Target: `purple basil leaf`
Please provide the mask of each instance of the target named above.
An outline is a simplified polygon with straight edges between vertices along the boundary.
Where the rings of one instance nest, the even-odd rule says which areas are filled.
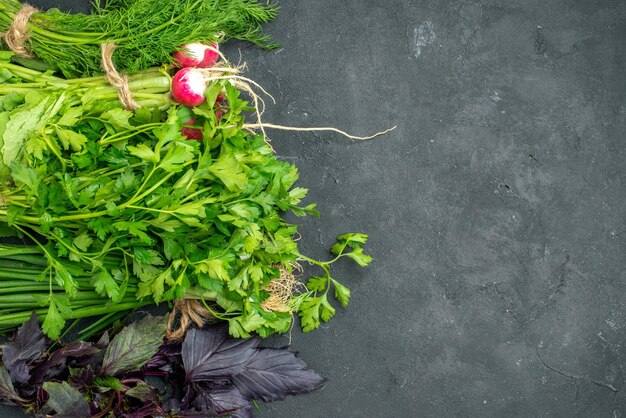
[[[96,347],[100,349],[104,349],[108,346],[110,342],[110,338],[107,330],[101,336],[97,342],[95,344]]]
[[[214,388],[209,385],[205,385],[198,383],[192,384],[195,395],[195,399],[190,404],[197,411],[212,415],[222,415],[234,412],[249,406],[249,401],[243,397],[237,388],[231,385],[226,387]]]
[[[100,374],[110,376],[118,374],[136,371],[146,364],[158,350],[163,341],[166,324],[165,317],[157,317],[147,316],[141,320],[132,323],[120,331],[113,339],[110,343],[105,353]]]
[[[163,402],[162,407],[164,411],[169,413],[172,415],[176,416],[177,414],[180,410],[180,404],[179,400],[174,397],[173,397]]]
[[[194,328],[188,331],[182,346],[182,357],[187,383],[205,380],[212,380],[218,378],[228,378],[242,371],[244,365],[254,353],[259,343],[258,337],[246,339],[235,339],[229,338],[227,327],[221,326],[207,329]]]
[[[49,397],[46,405],[56,412],[56,416],[66,418],[82,418],[91,417],[90,409],[82,394],[76,389],[71,386],[66,382],[59,383],[53,382],[45,382],[43,385],[44,390],[48,393]]]
[[[14,387],[10,377],[8,371],[4,366],[0,364],[0,401],[1,401],[13,404],[21,400],[20,396],[19,396]]]
[[[87,366],[76,369],[70,369],[70,373],[69,382],[76,388],[81,390],[89,387],[93,385],[95,379],[95,375],[91,366],[87,365]]]
[[[108,331],[105,331],[101,336],[98,341],[93,345],[97,348],[101,350],[97,353],[96,353],[90,357],[77,360],[73,360],[69,365],[72,367],[84,367],[88,366],[96,372],[100,370],[105,354],[105,350],[108,346],[110,342]]]
[[[30,377],[29,366],[43,355],[46,345],[46,340],[42,332],[34,312],[29,321],[20,327],[11,341],[7,343],[3,350],[2,360],[14,382],[26,384]]]
[[[44,380],[48,380],[61,374],[67,367],[67,359],[71,357],[77,357],[90,356],[100,351],[99,349],[94,347],[90,342],[73,342],[55,351],[44,361],[31,370],[31,374],[30,385],[40,385]]]
[[[253,357],[246,364],[243,371],[233,377],[233,382],[245,397],[252,399],[260,399],[266,401],[282,400],[288,395],[292,395],[310,392],[321,387],[327,381],[315,372],[307,367],[306,363],[298,357],[296,353],[284,348],[278,349],[264,348],[257,350]]]
[[[175,366],[180,363],[181,345],[179,342],[171,341],[167,341],[160,346],[158,351],[144,367],[144,370],[162,370],[168,372],[172,372]]]

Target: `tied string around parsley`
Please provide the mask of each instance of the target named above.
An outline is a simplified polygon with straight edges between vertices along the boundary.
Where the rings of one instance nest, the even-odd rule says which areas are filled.
[[[26,43],[30,37],[28,29],[28,22],[33,14],[39,12],[38,9],[28,4],[24,4],[16,14],[11,25],[6,33],[3,34],[4,40],[9,49],[19,56],[25,58],[31,58],[33,55],[26,46]]]
[[[116,45],[112,43],[101,43],[101,54],[102,66],[108,81],[113,87],[117,89],[119,99],[124,109],[132,111],[140,107],[138,103],[133,99],[129,84],[128,77],[119,73],[115,67],[112,60],[112,55],[116,48]]]
[[[199,328],[203,327],[211,320],[216,318],[204,302],[200,300],[186,298],[174,300],[173,308],[169,315],[166,330],[166,339],[177,341],[183,339],[190,326],[194,325]],[[293,308],[289,305],[289,301],[298,290],[303,285],[290,270],[283,265],[278,265],[279,277],[272,279],[264,289],[269,293],[268,298],[262,302],[261,307],[267,311],[282,312],[293,312]],[[302,271],[301,265],[295,263],[290,264],[294,270]]]
[[[169,315],[166,331],[166,338],[169,340],[181,340],[185,335],[190,326],[194,323],[197,327],[202,328],[212,316],[208,310],[200,301],[192,299],[176,299],[173,308]]]

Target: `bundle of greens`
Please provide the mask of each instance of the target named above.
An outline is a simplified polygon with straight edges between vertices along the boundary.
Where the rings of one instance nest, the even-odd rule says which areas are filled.
[[[24,43],[25,49],[54,69],[58,69],[67,77],[89,76],[101,71],[100,44],[112,43],[118,46],[113,62],[118,69],[133,72],[171,62],[171,53],[181,46],[189,42],[203,41],[208,42],[233,38],[249,41],[266,48],[277,47],[268,37],[261,33],[261,25],[273,19],[278,11],[277,7],[261,4],[256,0],[159,0],[107,0],[102,8],[95,1],[93,14],[71,14],[52,9],[46,12],[38,12],[17,21],[27,20],[26,30],[19,30],[17,44]],[[23,5],[17,0],[0,0],[0,32],[7,33]]]
[[[119,292],[114,300],[102,296],[104,283],[95,280],[90,265],[61,259],[57,260],[59,267],[70,274],[76,285],[75,294],[71,299],[64,289],[54,282],[45,281],[46,276],[50,274],[50,265],[41,249],[35,245],[0,244],[0,334],[6,334],[25,322],[33,312],[45,319],[43,327],[49,336],[57,337],[66,318],[78,319],[102,315],[102,318],[81,330],[80,335],[86,338],[104,329],[126,315],[126,311],[150,304],[151,300],[138,301],[135,295],[139,283],[135,276],[130,276],[124,284],[123,292]],[[107,257],[106,266],[116,272],[123,260],[112,255]],[[15,231],[10,230],[5,227],[0,229],[0,237],[14,235]],[[62,317],[55,316],[61,311]],[[70,330],[71,325],[65,329]]]
[[[340,305],[347,306],[350,291],[330,276],[330,264],[347,256],[363,266],[372,261],[362,250],[368,236],[361,234],[345,234],[331,250],[335,258],[325,262],[314,260],[300,253],[294,239],[297,229],[280,217],[285,210],[298,215],[317,214],[313,205],[300,206],[308,190],[294,185],[298,178],[296,167],[277,158],[262,136],[243,130],[245,115],[256,110],[242,99],[230,76],[215,77],[205,92],[206,103],[190,109],[170,102],[166,95],[168,75],[157,69],[130,76],[133,96],[150,104],[132,112],[121,109],[115,89],[106,86],[104,77],[64,80],[10,63],[0,59],[0,75],[5,79],[0,88],[0,150],[5,180],[0,191],[0,221],[34,243],[47,262],[42,271],[32,275],[32,280],[49,284],[49,295],[38,299],[45,332],[54,339],[59,335],[67,319],[85,316],[76,300],[92,298],[94,292],[103,297],[98,313],[113,312],[127,306],[189,298],[202,300],[214,317],[228,321],[231,336],[246,337],[255,332],[262,336],[289,330],[294,312],[299,313],[304,331],[313,330],[336,313],[328,297],[332,289]],[[324,275],[312,277],[296,295],[291,271],[299,260],[317,265]],[[202,131],[201,141],[189,140],[180,132],[191,127]],[[12,316],[26,321],[31,304]]]
[[[310,392],[322,386],[325,380],[311,369],[293,352],[285,348],[260,348],[258,337],[242,340],[232,340],[224,327],[215,326],[204,329],[191,329],[182,342],[163,342],[165,331],[165,318],[147,316],[123,329],[110,340],[107,332],[96,342],[78,341],[53,348],[43,334],[34,317],[20,328],[12,340],[4,347],[0,369],[0,400],[10,404],[18,405],[40,416],[73,417],[77,418],[113,416],[136,418],[159,416],[181,417],[198,416],[211,416],[252,417],[254,400],[274,401],[283,399],[288,395]],[[159,386],[154,385],[154,375],[159,377]]]

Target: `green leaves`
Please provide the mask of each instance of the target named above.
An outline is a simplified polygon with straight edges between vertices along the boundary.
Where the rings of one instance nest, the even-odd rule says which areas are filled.
[[[7,123],[3,135],[3,146],[1,150],[3,162],[8,166],[16,159],[21,149],[27,138],[45,122],[42,118],[47,110],[51,100],[47,96],[39,95],[40,96],[30,95],[31,99],[23,106],[11,113],[10,118]]]
[[[75,132],[71,130],[56,128],[56,132],[59,139],[64,150],[70,149],[74,151],[79,151],[85,146],[87,142],[87,138],[85,135]]]
[[[65,112],[58,121],[57,124],[61,126],[71,127],[77,124],[82,115],[83,111],[82,107],[72,107]]]
[[[67,382],[64,381],[60,383],[54,382],[43,382],[43,388],[48,394],[47,406],[52,410],[56,412],[56,416],[60,416],[68,418],[83,418],[91,416],[89,407],[85,399],[81,393]]]
[[[327,296],[324,294],[323,296],[310,298],[301,304],[300,309],[298,313],[301,319],[301,323],[303,332],[309,332],[319,327],[321,320],[325,322],[329,321],[336,311],[328,301]]]
[[[132,323],[115,336],[106,350],[101,370],[101,375],[110,376],[139,370],[144,364],[148,362],[157,351],[163,340],[166,322],[165,317],[157,317],[147,316],[141,320]]]
[[[288,210],[297,216],[316,215],[315,204],[303,204],[308,189],[294,186],[299,177],[296,166],[279,160],[261,135],[251,135],[240,128],[251,109],[227,79],[214,83],[207,92],[211,103],[193,109],[171,106],[167,111],[146,106],[133,113],[122,109],[109,86],[91,85],[83,87],[80,80],[60,88],[52,81],[39,91],[0,97],[0,152],[10,150],[11,166],[0,165],[0,177],[7,171],[16,187],[9,190],[7,207],[0,215],[0,221],[17,230],[32,231],[46,243],[43,251],[49,265],[38,277],[54,290],[41,306],[49,309],[43,326],[49,335],[58,337],[66,320],[78,314],[69,307],[87,291],[92,298],[99,294],[112,312],[119,303],[126,305],[168,301],[188,295],[216,299],[215,316],[228,321],[232,335],[246,336],[255,331],[263,336],[288,330],[292,316],[285,310],[297,310],[307,332],[336,314],[331,295],[344,308],[349,303],[350,291],[330,275],[330,264],[345,257],[364,267],[373,259],[362,250],[368,236],[361,234],[343,234],[331,250],[335,259],[325,262],[310,260],[298,252],[297,228],[280,217]],[[308,280],[306,290],[272,311],[265,302],[273,296],[272,281],[277,280],[278,268],[301,260],[310,261],[322,270]],[[203,127],[203,141],[186,141],[180,132],[184,122],[195,119],[194,127]],[[221,91],[227,97],[218,122],[213,101]]]
[[[157,163],[161,157],[157,156],[154,151],[144,144],[139,144],[136,146],[131,145],[127,146],[127,150],[129,151],[131,155],[135,156],[147,162],[153,163]]]
[[[309,291],[298,298],[297,311],[300,317],[303,331],[308,332],[319,327],[321,321],[327,322],[336,312],[335,308],[331,305],[328,299],[329,291],[333,288],[335,298],[344,309],[348,306],[351,294],[349,289],[330,276],[330,265],[343,257],[350,258],[362,267],[368,265],[373,258],[363,252],[363,247],[366,243],[368,238],[366,234],[359,233],[343,234],[338,237],[338,242],[331,247],[331,251],[336,257],[329,261],[323,262],[304,257],[307,261],[320,267],[324,271],[324,276],[311,276],[308,280],[306,286]]]
[[[101,268],[99,273],[94,276],[93,282],[95,291],[104,296],[108,297],[114,302],[118,302],[122,295],[120,291],[120,287],[113,277],[106,268]]]
[[[229,276],[228,272],[225,267],[227,265],[225,261],[220,259],[211,259],[202,261],[195,265],[196,272],[207,273],[211,277],[215,279],[228,280]]]
[[[65,324],[67,318],[70,318],[72,314],[69,299],[65,297],[59,296],[51,292],[47,300],[48,310],[42,326],[44,333],[54,340],[58,338]]]
[[[343,255],[352,259],[356,262],[362,267],[364,267],[368,265],[373,259],[372,257],[363,253],[363,249],[361,248],[356,248],[352,251],[344,254]]]
[[[115,129],[122,130],[131,129],[132,127],[129,122],[129,119],[134,115],[130,111],[118,108],[114,108],[105,112],[100,117],[105,120],[112,125]]]
[[[349,289],[338,282],[334,280],[333,279],[333,283],[335,291],[334,296],[340,303],[345,309],[347,307],[350,299],[351,294]]]
[[[84,252],[90,247],[93,242],[93,239],[85,232],[84,232],[73,239],[73,243],[75,247]]]
[[[228,190],[235,192],[242,190],[246,186],[248,179],[247,175],[245,174],[244,167],[240,164],[237,161],[233,156],[227,153],[223,153],[216,162],[207,169],[220,180],[225,185]]]
[[[22,164],[13,163],[11,167],[12,172],[11,174],[13,178],[18,184],[22,184],[26,187],[29,194],[36,194],[38,188],[39,182],[39,177],[35,169]]]

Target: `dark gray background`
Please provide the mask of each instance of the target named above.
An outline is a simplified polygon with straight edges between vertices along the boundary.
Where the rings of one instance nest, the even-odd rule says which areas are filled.
[[[283,11],[267,29],[284,47],[269,53],[235,42],[224,48],[230,59],[247,61],[250,76],[270,91],[278,101],[266,111],[265,121],[294,126],[332,126],[365,135],[398,124],[396,131],[384,137],[358,144],[331,134],[270,132],[277,153],[300,167],[300,186],[310,188],[310,202],[318,202],[322,219],[301,221],[301,251],[322,259],[338,234],[359,230],[370,234],[369,251],[376,261],[366,270],[341,263],[335,274],[353,289],[352,305],[319,330],[305,336],[294,329],[291,344],[312,367],[329,379],[323,391],[261,406],[260,417],[626,417],[624,373],[626,248],[626,145],[626,2],[618,0],[494,0],[490,1],[414,0],[282,1]]]

